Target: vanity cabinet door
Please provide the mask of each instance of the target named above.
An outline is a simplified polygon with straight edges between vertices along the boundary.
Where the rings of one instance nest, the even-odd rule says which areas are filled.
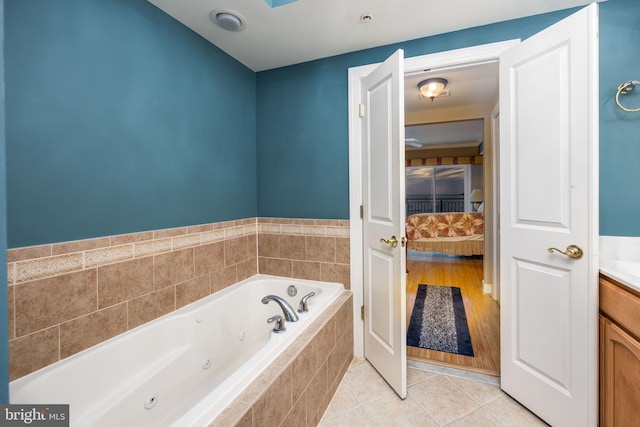
[[[601,427],[640,427],[640,341],[606,318],[601,316],[601,356],[601,393]]]

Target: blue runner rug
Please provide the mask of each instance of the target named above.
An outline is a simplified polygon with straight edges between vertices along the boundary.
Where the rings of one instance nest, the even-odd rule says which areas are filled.
[[[474,353],[468,328],[466,315],[460,289],[456,287],[425,285],[419,285],[413,310],[411,317],[407,334],[407,345],[427,349],[473,357]]]

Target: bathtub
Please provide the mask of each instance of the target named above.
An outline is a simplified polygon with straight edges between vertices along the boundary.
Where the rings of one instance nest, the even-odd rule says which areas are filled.
[[[171,313],[14,381],[10,383],[10,402],[20,404],[70,404],[70,426],[103,426],[126,425],[151,426],[206,426],[292,342],[328,306],[343,292],[343,284],[312,281],[264,275],[256,275]],[[299,314],[299,322],[285,322],[286,332],[279,334],[272,333],[275,323],[267,324],[267,318],[283,312],[273,300],[265,305],[261,301],[264,296],[274,294],[286,299],[296,311],[301,297],[313,291],[317,294],[308,301],[309,312]],[[295,296],[289,296],[288,289],[292,285],[296,290]]]

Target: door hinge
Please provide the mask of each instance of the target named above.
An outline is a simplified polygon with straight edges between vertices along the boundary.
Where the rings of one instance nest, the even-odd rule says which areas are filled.
[[[363,205],[360,205],[360,217],[361,219],[364,218],[364,209]]]
[[[359,117],[361,118],[365,116],[365,105],[361,103],[359,105]]]
[[[361,307],[361,320],[364,320],[365,316],[365,309],[363,304]]]

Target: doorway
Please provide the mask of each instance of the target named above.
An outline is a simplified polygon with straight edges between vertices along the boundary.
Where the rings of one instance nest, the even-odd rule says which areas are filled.
[[[349,69],[349,121],[350,161],[350,211],[351,225],[350,229],[351,279],[354,301],[354,355],[364,357],[364,323],[361,313],[363,302],[363,249],[362,245],[363,237],[361,210],[362,198],[362,183],[361,132],[359,110],[360,96],[363,78],[371,73],[377,64],[371,64]],[[404,60],[405,75],[423,73],[427,70],[433,72],[453,69],[461,67],[470,67],[496,61],[502,52],[518,44],[520,40],[512,40],[405,59]],[[495,190],[493,173],[485,173],[485,245],[497,242],[497,219],[493,214],[493,207],[496,202],[493,196]],[[494,266],[499,260],[485,251],[484,260],[484,285],[492,285],[496,293],[499,285],[495,276],[498,270]],[[430,114],[430,120],[434,122],[451,120],[444,117],[447,111],[433,110]],[[479,118],[474,106],[468,106],[465,110],[468,118]],[[416,123],[421,119],[410,112],[406,116],[405,123]],[[483,148],[485,156],[495,151],[491,144],[484,143]],[[485,160],[484,165],[485,171],[492,171],[497,166]],[[492,126],[484,126],[486,142],[492,138],[487,137],[491,132]],[[484,116],[485,124],[493,122],[491,114]],[[495,137],[492,142],[498,143]]]
[[[487,223],[495,228],[484,236],[500,243],[499,254],[500,277],[504,285],[498,283],[501,305],[501,388],[552,425],[574,425],[577,418],[584,425],[595,425],[597,412],[597,276],[598,256],[597,210],[598,106],[597,4],[592,4],[508,49],[479,56],[475,47],[468,50],[475,58],[500,59],[500,208]],[[370,185],[371,177],[362,174],[363,164],[372,165],[360,149],[365,136],[372,135],[371,120],[363,121],[362,130],[357,128],[357,116],[381,107],[381,103],[371,102],[371,84],[362,92],[359,82],[369,69],[349,69],[350,190],[352,285],[357,309],[364,313],[367,307],[357,305],[364,300],[356,292],[365,288],[361,264],[363,235],[370,241],[374,236],[359,228],[358,211],[362,212],[364,182]],[[394,81],[399,81],[404,74],[403,68],[416,71],[457,66],[473,62],[458,51],[433,56],[433,63],[422,57],[420,64],[395,61]],[[363,323],[354,316],[355,355],[364,354],[365,349],[359,335],[377,319],[378,310],[371,310]],[[406,289],[396,284],[405,282],[405,271],[395,271],[385,288],[371,287],[371,282],[365,282],[369,293],[383,291],[393,284],[399,300],[406,300]],[[401,88],[395,83],[393,92],[382,101],[395,96],[395,114],[386,114],[394,127],[405,122]],[[585,245],[588,256],[579,260],[553,256],[553,249],[571,244]],[[387,139],[391,152],[403,152],[397,147],[404,135],[393,132]],[[560,95],[550,99],[538,82],[554,82],[551,90]],[[392,231],[402,236],[404,218],[399,218]],[[405,303],[397,308],[402,323],[405,319]],[[485,197],[486,207],[494,207],[495,198]],[[403,205],[402,198],[389,204],[389,208]],[[366,103],[366,108],[358,108],[358,102]]]
[[[497,61],[489,61],[479,64],[468,64],[444,70],[409,72],[405,74],[405,135],[407,246],[406,316],[408,328],[431,327],[416,320],[428,311],[422,306],[424,289],[443,290],[448,287],[461,294],[473,354],[461,354],[454,351],[438,351],[438,347],[411,339],[407,342],[407,359],[415,361],[443,365],[490,375],[499,376],[500,366],[499,330],[500,320],[499,305],[490,295],[492,286],[491,271],[491,265],[484,266],[485,252],[493,254],[493,239],[488,239],[485,246],[485,208],[484,192],[491,193],[492,173],[484,173],[485,163],[492,165],[493,151],[484,149],[485,145],[492,146],[491,114],[498,102],[499,69]],[[418,85],[429,78],[447,82],[443,94],[434,99],[425,98],[418,92]],[[459,331],[448,329],[454,325],[445,322],[436,333],[453,339]],[[429,312],[446,314],[448,301],[429,308]],[[461,218],[475,222],[473,228],[459,229]],[[489,221],[493,212],[489,209]],[[456,218],[452,227],[451,218]]]

